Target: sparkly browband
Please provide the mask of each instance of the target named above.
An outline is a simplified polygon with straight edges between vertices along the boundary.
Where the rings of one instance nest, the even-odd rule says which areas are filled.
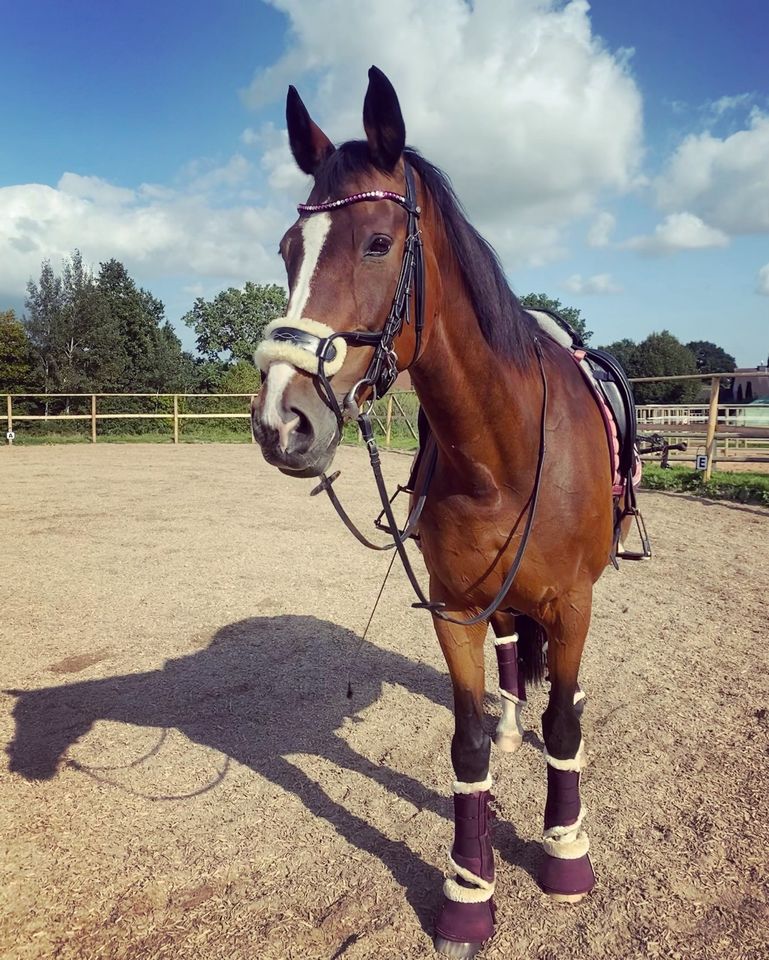
[[[408,198],[391,191],[379,190],[374,190],[354,194],[344,198],[317,204],[300,204],[296,207],[300,213],[313,213],[329,211],[358,202],[379,200],[383,199],[394,201],[409,211],[418,215],[421,211],[419,206],[413,206]]]

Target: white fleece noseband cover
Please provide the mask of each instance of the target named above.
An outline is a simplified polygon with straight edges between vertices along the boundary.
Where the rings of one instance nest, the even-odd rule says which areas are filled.
[[[274,320],[267,325],[264,331],[263,340],[258,344],[254,356],[255,364],[262,370],[267,370],[272,362],[285,362],[312,375],[317,375],[319,371],[319,358],[313,347],[295,342],[288,338],[275,338],[275,333],[282,328],[299,330],[323,341],[338,332],[326,324],[304,317],[293,320],[282,317]],[[341,336],[333,341],[333,347],[336,352],[334,357],[324,362],[324,373],[329,378],[341,370],[345,360],[347,351],[347,343]]]

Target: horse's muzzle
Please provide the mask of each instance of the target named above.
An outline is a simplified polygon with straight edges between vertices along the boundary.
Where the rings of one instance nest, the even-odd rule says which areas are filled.
[[[318,437],[310,421],[301,413],[278,429],[264,425],[255,410],[252,415],[252,427],[254,438],[259,445],[266,461],[288,475],[296,477],[316,477],[325,472],[332,462],[339,440],[338,431],[334,430],[330,436]]]

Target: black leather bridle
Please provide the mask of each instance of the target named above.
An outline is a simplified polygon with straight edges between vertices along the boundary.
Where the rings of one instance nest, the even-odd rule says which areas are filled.
[[[405,324],[414,322],[415,346],[409,367],[415,362],[420,353],[424,319],[424,265],[421,235],[418,224],[421,208],[417,205],[413,171],[408,163],[404,161],[406,195],[380,190],[357,193],[342,199],[316,204],[300,204],[297,209],[302,215],[327,212],[356,203],[386,200],[399,204],[408,213],[407,229],[401,266],[391,306],[382,330],[378,332],[354,331],[341,331],[324,338],[314,337],[302,330],[288,326],[278,328],[272,334],[273,339],[284,338],[313,351],[318,359],[317,378],[337,419],[340,431],[346,417],[357,419],[360,413],[359,398],[369,388],[371,401],[381,398],[391,387],[398,375],[398,359],[394,345]],[[325,370],[325,364],[337,357],[334,342],[342,338],[348,345],[374,347],[374,352],[366,373],[351,389],[340,404]],[[412,317],[412,290],[414,303]]]

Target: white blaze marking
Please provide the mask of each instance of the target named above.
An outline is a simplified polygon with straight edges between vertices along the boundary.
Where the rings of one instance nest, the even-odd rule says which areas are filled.
[[[261,418],[263,424],[279,430],[284,421],[281,415],[281,401],[285,389],[296,371],[291,364],[284,362],[274,362],[270,365],[266,385],[266,393]]]
[[[311,216],[304,220],[301,226],[303,249],[303,257],[296,283],[292,291],[287,310],[286,320],[288,325],[301,318],[310,297],[312,280],[332,221],[329,213],[323,212]],[[270,366],[267,381],[267,389],[262,414],[262,423],[280,431],[282,446],[287,442],[286,431],[281,413],[283,393],[296,371],[292,364],[285,362],[273,362]],[[292,421],[292,427],[298,420]]]
[[[329,213],[323,212],[308,217],[303,222],[301,228],[303,244],[303,259],[295,286],[292,292],[287,311],[287,320],[290,322],[301,318],[310,296],[311,284],[324,243],[331,226],[331,217]]]

